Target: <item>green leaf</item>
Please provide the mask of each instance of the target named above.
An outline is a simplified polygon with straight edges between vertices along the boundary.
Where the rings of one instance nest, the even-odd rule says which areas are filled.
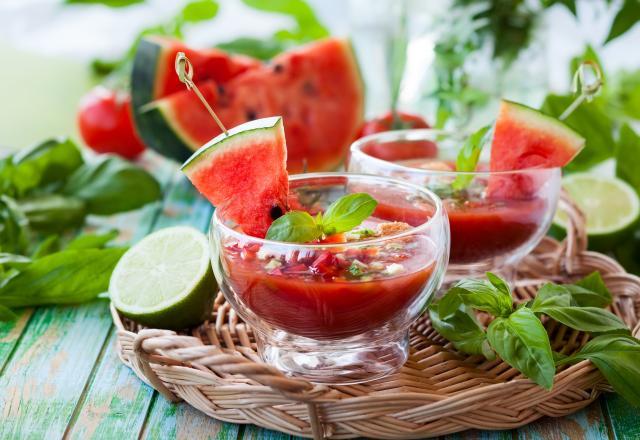
[[[24,215],[19,209],[15,201],[11,198],[4,195],[0,195],[0,251],[11,253],[20,254],[26,253],[29,238],[28,221]]]
[[[17,315],[8,308],[0,304],[0,322],[5,321],[12,321],[16,319],[17,319]]]
[[[20,270],[27,266],[31,261],[31,259],[25,256],[16,254],[4,253],[0,253],[0,268],[4,265],[10,268]]]
[[[86,164],[77,170],[69,179],[63,189],[63,193],[85,201],[88,214],[108,215],[137,209],[148,203],[161,199],[161,189],[159,184],[153,176],[146,171],[118,157],[105,155],[95,163]]]
[[[59,232],[65,229],[78,227],[83,224],[86,216],[86,205],[82,200],[72,197],[68,197],[56,194],[44,194],[23,199],[17,201],[17,205],[19,209],[27,218],[31,228],[38,231]]]
[[[564,168],[569,172],[585,170],[613,156],[615,143],[613,136],[613,121],[603,108],[601,99],[597,98],[592,102],[581,105],[563,122],[586,139],[586,144],[582,151]],[[541,109],[545,114],[558,118],[564,111],[574,100],[575,96],[547,95]]]
[[[489,143],[492,135],[492,131],[490,126],[485,126],[476,131],[467,138],[458,154],[456,161],[456,170],[463,172],[471,172],[475,171],[483,146]],[[451,186],[456,190],[461,190],[467,187],[475,177],[471,174],[459,174],[453,182]]]
[[[636,0],[625,0],[621,8],[616,15],[611,26],[610,31],[604,43],[605,44],[622,35],[634,26],[640,19],[640,1]]]
[[[571,293],[572,296],[577,305],[585,307],[589,306],[602,308],[607,306],[612,303],[612,295],[604,283],[599,271],[594,271],[583,279],[579,280],[572,285],[564,285]]]
[[[262,39],[247,37],[241,37],[230,41],[218,44],[216,47],[230,53],[241,54],[253,57],[262,60],[269,60],[279,53],[287,49],[289,45],[282,41],[272,38]]]
[[[604,91],[608,92],[607,98],[610,102],[610,106],[613,111],[621,112],[623,116],[640,121],[640,69],[629,71],[618,71],[610,78],[607,84],[608,88]]]
[[[51,235],[39,243],[32,254],[32,259],[37,259],[56,252],[60,251],[60,241],[58,235]]]
[[[488,326],[487,336],[491,346],[505,362],[512,366],[539,385],[548,390],[552,388],[555,371],[555,366],[552,352],[548,336],[544,327],[540,321],[530,309],[524,307],[515,311],[507,318],[497,318]]]
[[[12,308],[44,305],[51,304],[68,304],[84,302],[94,298],[99,294],[107,290],[111,273],[126,248],[99,249],[67,250],[49,255],[34,261],[26,268],[14,277],[0,289],[0,304]]]
[[[640,407],[640,341],[632,336],[615,334],[598,336],[587,343],[580,352],[572,356],[559,360],[557,364],[575,363],[582,360],[590,360],[600,371],[614,389],[618,393],[630,403],[636,407]]]
[[[217,15],[219,7],[218,3],[213,0],[198,0],[187,3],[183,8],[179,17],[181,21],[194,23],[211,19]]]
[[[479,280],[467,279],[463,279],[454,285],[447,293],[451,292],[452,295],[459,295],[463,303],[476,309],[490,313],[495,316],[508,316],[512,311],[513,307],[511,295],[503,290],[498,290],[495,286],[488,282]],[[445,308],[440,310],[440,313],[445,316],[452,312],[451,307],[445,302]]]
[[[12,159],[11,164],[4,164],[4,177],[14,190],[14,195],[22,196],[30,191],[42,186],[63,181],[84,163],[82,157],[77,146],[71,140],[62,138],[48,140],[16,154]]]
[[[573,300],[570,291],[565,286],[548,283],[540,288],[530,306],[533,311],[536,312],[545,307],[557,307],[572,306]]]
[[[442,336],[451,342],[455,348],[462,352],[473,355],[482,355],[491,360],[495,359],[495,354],[488,344],[485,332],[472,310],[461,302],[458,302],[454,312],[450,314],[446,317],[442,317],[439,313],[439,304],[432,305],[429,309],[429,313],[432,326]]]
[[[135,4],[142,3],[146,0],[64,0],[66,4],[101,4],[106,6],[115,8],[126,7]]]
[[[330,235],[349,231],[358,226],[373,213],[377,205],[377,201],[369,195],[365,193],[355,193],[343,196],[331,204],[324,213],[321,226],[325,235]]]
[[[77,237],[68,244],[66,248],[67,250],[80,249],[103,248],[107,244],[114,239],[119,235],[119,231],[115,230],[112,230],[103,234],[89,234],[81,235]]]
[[[612,313],[601,308],[595,307],[557,306],[543,306],[539,307],[532,307],[531,310],[537,313],[542,313],[567,326],[576,330],[594,333],[599,333],[621,331],[628,332],[628,328],[624,322],[618,317]]]
[[[280,39],[287,40],[292,40],[298,42],[304,42],[326,37],[330,34],[327,29],[320,23],[311,7],[304,0],[242,0],[246,5],[262,11],[284,14],[289,16],[294,19],[298,28],[292,31],[284,30],[276,32],[275,36]]]
[[[317,224],[313,217],[309,213],[302,211],[290,211],[277,219],[271,224],[265,237],[269,240],[303,243],[315,240],[322,236],[322,230],[321,226]]]
[[[542,0],[542,3],[545,8],[548,8],[556,4],[565,6],[576,18],[577,16],[577,12],[575,0]]]
[[[616,175],[628,183],[640,194],[640,138],[630,126],[626,123],[621,126],[619,134],[619,139],[616,146]]]

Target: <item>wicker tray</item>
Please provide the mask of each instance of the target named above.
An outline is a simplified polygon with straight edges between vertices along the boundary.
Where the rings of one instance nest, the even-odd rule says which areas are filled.
[[[609,387],[601,374],[588,360],[563,369],[556,374],[553,391],[545,391],[500,360],[486,361],[483,357],[463,355],[454,349],[432,329],[427,316],[423,316],[411,329],[411,356],[399,373],[362,385],[340,386],[323,386],[288,377],[260,361],[251,329],[241,320],[219,294],[211,321],[185,335],[166,330],[144,329],[121,317],[112,306],[112,315],[118,331],[118,350],[121,360],[143,380],[172,401],[183,400],[211,417],[234,423],[249,423],[299,436],[343,439],[363,436],[392,439],[422,438],[453,433],[473,428],[494,430],[518,428],[543,416],[560,417],[584,408]],[[564,197],[560,207],[568,212],[572,224],[566,240],[560,243],[547,237],[518,267],[515,293],[520,300],[527,300],[535,295],[537,287],[546,280],[569,281],[599,269],[615,297],[611,310],[619,316],[640,336],[640,278],[626,273],[616,261],[602,254],[587,251],[583,215]],[[567,354],[577,351],[588,339],[587,335],[549,321],[546,325],[554,349]]]

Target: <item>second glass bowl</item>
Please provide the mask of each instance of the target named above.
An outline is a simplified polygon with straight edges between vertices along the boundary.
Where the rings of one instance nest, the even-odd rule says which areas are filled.
[[[441,197],[449,218],[451,233],[451,252],[449,266],[448,280],[453,281],[462,277],[482,275],[486,271],[494,271],[507,278],[511,277],[513,267],[538,244],[547,231],[553,218],[561,185],[561,170],[557,168],[492,172],[481,162],[476,172],[455,172],[456,156],[465,141],[464,137],[432,129],[421,129],[386,132],[368,136],[357,141],[352,145],[348,168],[349,172],[371,174],[401,179],[429,189]],[[466,180],[467,185],[462,189],[455,189],[454,181]]]

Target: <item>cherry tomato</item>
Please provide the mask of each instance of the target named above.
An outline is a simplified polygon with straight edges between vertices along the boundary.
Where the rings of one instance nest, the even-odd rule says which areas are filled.
[[[84,141],[90,148],[99,153],[113,153],[128,159],[133,159],[143,152],[145,147],[134,128],[130,102],[130,97],[128,93],[110,90],[102,86],[98,86],[87,93],[81,100],[77,116],[77,121],[81,135]]]
[[[432,158],[437,157],[437,147],[435,143],[430,141],[399,141],[382,144],[369,144],[363,149],[366,153],[383,160],[395,161],[422,158]],[[383,115],[365,122],[360,132],[360,137],[387,131],[406,129],[411,129],[430,128],[429,124],[419,115],[401,112],[394,112],[389,111]]]

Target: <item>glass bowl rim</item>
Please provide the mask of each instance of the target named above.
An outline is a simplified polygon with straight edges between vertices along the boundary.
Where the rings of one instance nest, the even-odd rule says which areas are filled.
[[[236,231],[223,223],[218,215],[218,209],[214,210],[210,222],[209,236],[217,228],[221,228],[226,233],[239,239],[265,245],[290,247],[297,249],[309,249],[311,250],[356,247],[382,244],[390,240],[412,235],[427,230],[438,217],[447,219],[442,200],[431,190],[409,182],[388,177],[359,173],[337,172],[317,172],[311,173],[289,175],[289,182],[317,178],[346,177],[363,178],[386,182],[410,188],[428,196],[435,206],[435,213],[425,222],[417,226],[413,226],[409,229],[393,234],[371,239],[341,243],[326,243],[310,244],[270,240],[252,236]]]
[[[454,171],[432,170],[410,167],[375,157],[367,153],[362,150],[363,146],[370,142],[375,141],[381,143],[385,143],[404,140],[413,141],[427,140],[432,141],[432,139],[424,139],[420,136],[431,135],[441,135],[459,139],[463,141],[469,136],[467,135],[445,130],[426,128],[428,129],[411,129],[395,130],[371,134],[358,139],[351,144],[350,149],[351,155],[360,155],[376,163],[382,164],[395,170],[427,175],[452,176],[462,175],[477,176],[489,176],[512,175],[535,173],[548,172],[551,170],[560,170],[560,167],[540,168],[531,167],[516,170],[496,171]]]

